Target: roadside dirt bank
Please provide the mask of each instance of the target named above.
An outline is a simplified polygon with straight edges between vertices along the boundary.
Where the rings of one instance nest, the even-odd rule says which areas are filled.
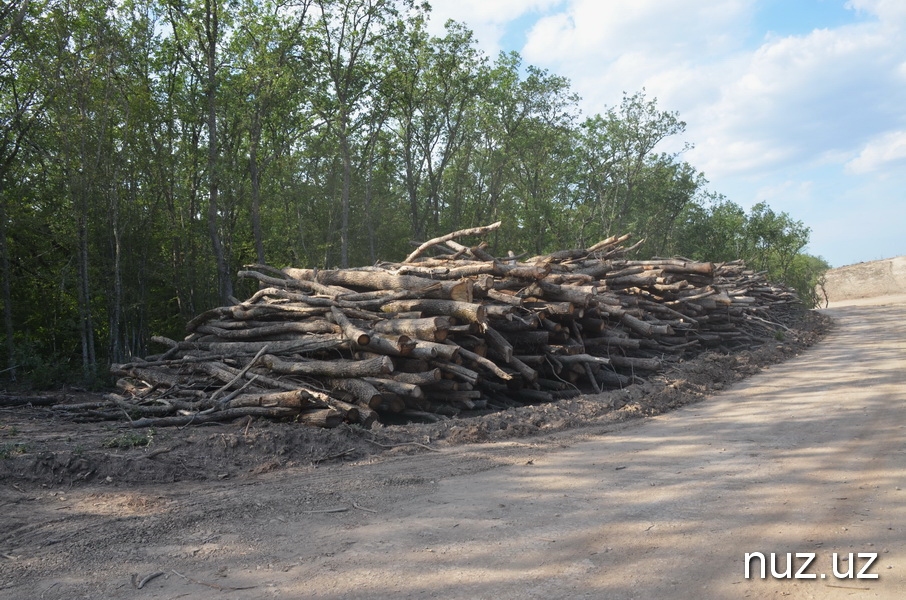
[[[897,296],[906,294],[906,255],[888,259],[859,263],[831,269],[826,273],[824,288],[829,305],[833,306],[843,302],[865,298],[869,302],[881,296]]]

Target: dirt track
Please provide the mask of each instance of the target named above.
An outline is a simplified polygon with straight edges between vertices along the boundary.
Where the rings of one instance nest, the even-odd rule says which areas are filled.
[[[302,474],[288,469],[239,482],[189,483],[121,489],[99,486],[41,493],[3,485],[0,496],[6,532],[0,532],[0,598],[543,598],[904,598],[906,589],[906,298],[890,305],[833,307],[839,326],[805,355],[771,368],[703,402],[647,420],[561,433],[548,438],[451,448],[435,453],[376,459],[374,464],[338,465]],[[762,580],[743,578],[745,552],[817,554],[807,573],[826,574],[826,579]],[[869,571],[879,579],[837,579],[831,572],[832,553],[879,553]],[[138,591],[129,580],[163,571]]]

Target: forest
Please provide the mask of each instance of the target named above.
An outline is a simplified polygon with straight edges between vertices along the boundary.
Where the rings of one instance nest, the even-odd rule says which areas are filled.
[[[708,187],[706,176],[684,160],[684,150],[664,152],[662,146],[685,148],[683,120],[640,89],[600,114],[584,116],[568,79],[524,63],[518,53],[485,56],[467,26],[448,21],[441,37],[429,33],[430,5],[401,0],[5,0],[0,5],[0,264],[3,341],[0,345],[0,379],[5,386],[107,385],[109,365],[147,354],[154,334],[181,339],[188,321],[203,311],[250,295],[257,286],[235,275],[246,264],[324,268],[359,266],[406,257],[416,243],[450,231],[503,221],[489,240],[491,253],[538,254],[558,249],[585,248],[613,234],[633,234],[637,257],[678,256],[707,261],[745,260],[749,266],[797,289],[807,307],[816,304],[815,284],[829,265],[805,252],[811,230],[804,224],[761,203],[747,210]]]

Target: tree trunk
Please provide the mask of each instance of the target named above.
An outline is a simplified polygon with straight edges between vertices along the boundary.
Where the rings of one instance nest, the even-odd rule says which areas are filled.
[[[221,304],[228,305],[233,294],[233,287],[228,264],[219,231],[219,154],[217,120],[217,44],[219,40],[219,18],[217,2],[207,2],[205,18],[207,80],[206,85],[208,144],[208,188],[209,194],[207,216],[208,233],[211,240],[216,266],[218,279],[219,299]]]
[[[3,182],[0,178],[0,268],[2,268],[2,288],[3,316],[7,357],[7,371],[11,381],[16,382],[16,372],[14,334],[11,292],[11,275],[9,256],[9,251],[7,243],[7,223],[6,200],[3,196]]]
[[[342,155],[343,167],[343,172],[341,196],[342,207],[341,212],[341,268],[348,268],[349,262],[348,252],[349,242],[349,224],[350,210],[351,176],[352,169],[351,150],[349,146],[348,119],[348,115],[344,111],[341,115],[340,134],[340,143]]]
[[[385,375],[392,372],[393,366],[391,359],[386,357],[355,361],[337,360],[323,361],[325,360],[285,361],[271,355],[264,355],[261,359],[261,364],[275,373],[288,375],[321,376],[336,378],[372,377]]]
[[[83,375],[88,379],[93,375],[96,363],[93,323],[90,303],[91,303],[89,268],[87,201],[80,201],[80,213],[77,217],[78,238],[77,243],[77,294],[79,309],[79,320],[82,356]]]
[[[260,265],[266,263],[263,241],[263,236],[260,213],[260,177],[258,156],[261,134],[261,105],[257,102],[250,131],[249,170],[251,189],[251,205],[250,214],[257,261]]]
[[[109,338],[108,342],[109,358],[111,362],[122,362],[124,357],[124,349],[122,341],[121,329],[123,321],[123,295],[121,253],[121,233],[119,219],[119,197],[115,186],[111,198],[110,214],[113,237],[113,293],[112,304],[109,319]]]

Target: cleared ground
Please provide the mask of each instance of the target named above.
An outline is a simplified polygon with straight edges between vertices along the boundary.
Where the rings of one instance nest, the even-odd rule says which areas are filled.
[[[829,336],[801,356],[772,367],[705,400],[656,417],[557,433],[544,438],[453,447],[414,456],[382,457],[321,468],[285,469],[244,479],[159,485],[50,487],[6,481],[0,490],[0,598],[644,598],[906,598],[906,302],[887,304],[831,308],[838,324]],[[744,579],[745,552],[779,553],[782,571],[787,553],[815,553],[815,559],[805,572],[816,579]],[[850,552],[856,564],[851,578],[837,578],[833,571],[833,553],[838,553],[837,571],[847,572]],[[854,578],[868,560],[858,553],[879,555],[866,572],[878,579]],[[163,574],[136,588],[152,573]]]

